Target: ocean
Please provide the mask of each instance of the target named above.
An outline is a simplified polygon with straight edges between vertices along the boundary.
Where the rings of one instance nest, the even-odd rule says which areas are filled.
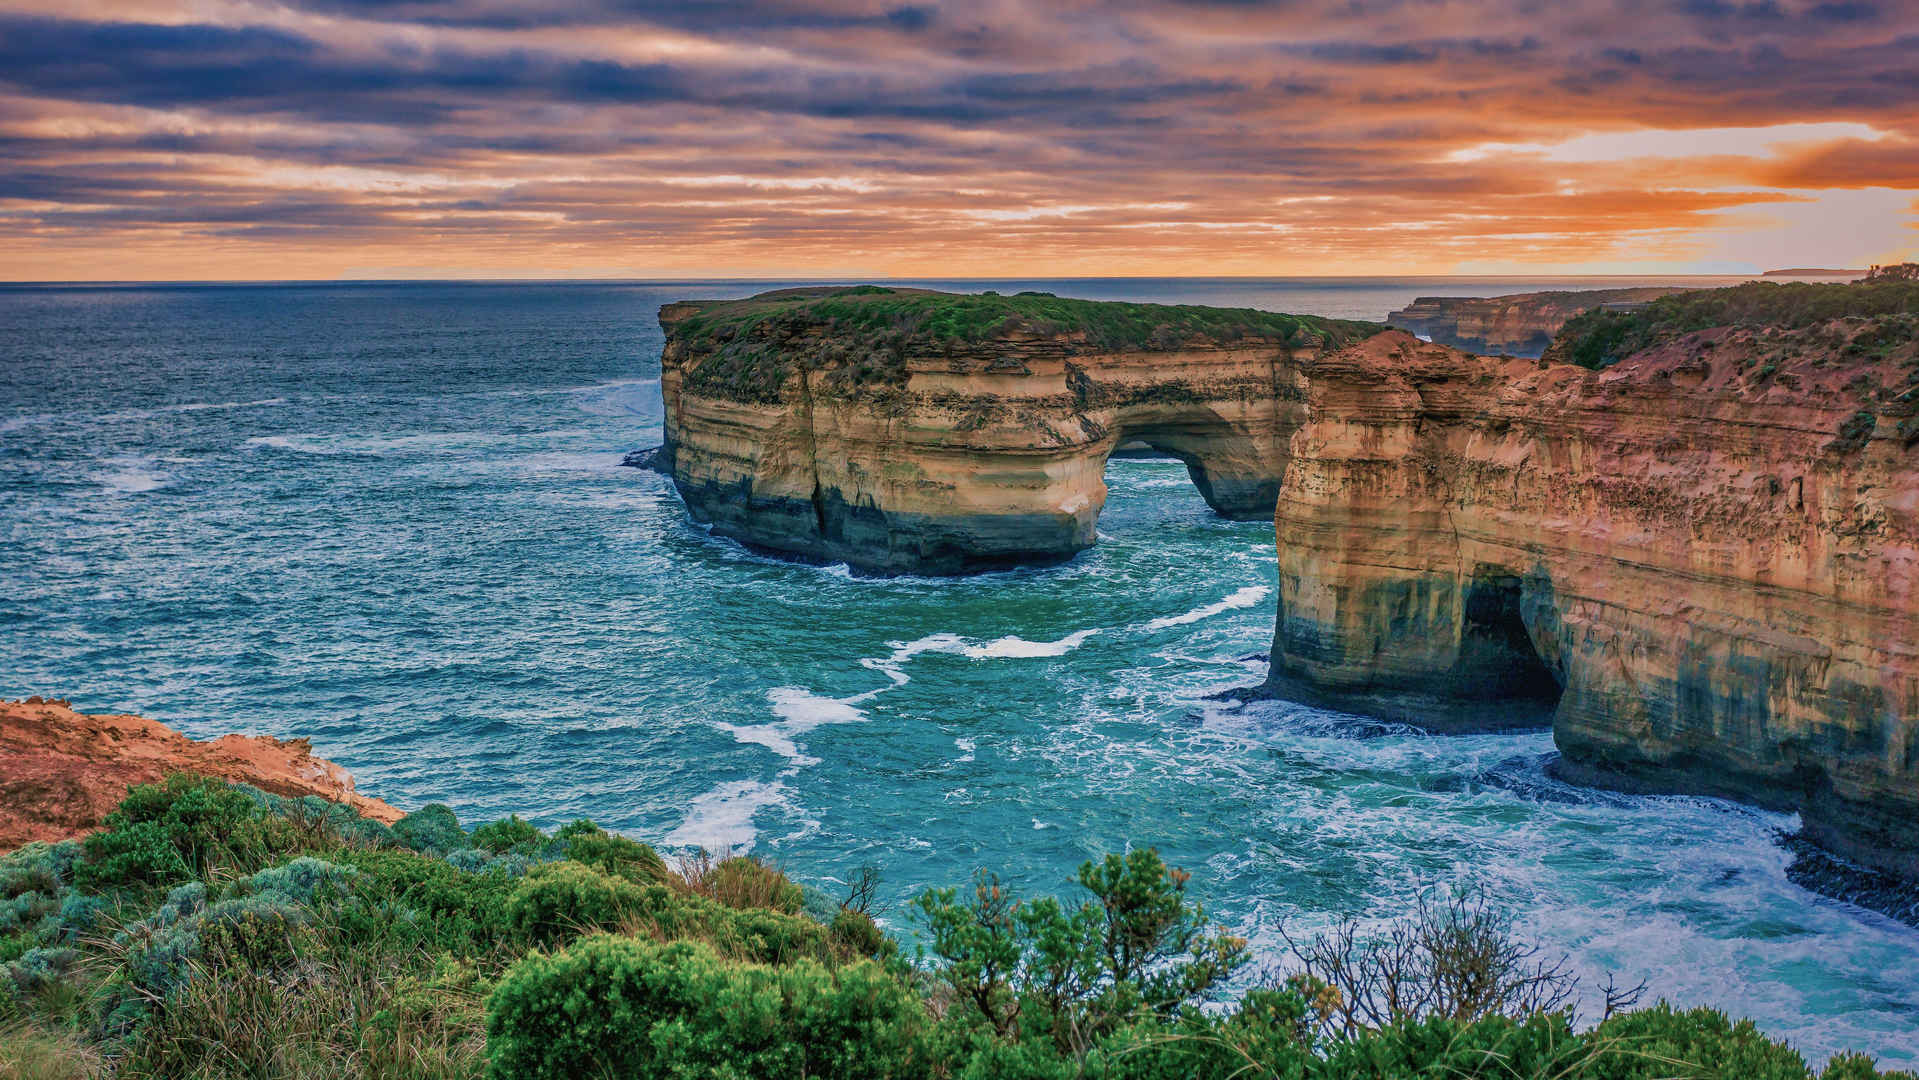
[[[233,731],[307,737],[371,793],[406,807],[441,800],[471,824],[516,811],[549,828],[582,815],[663,848],[749,851],[828,891],[865,865],[882,872],[882,922],[910,937],[908,897],[989,867],[1027,893],[1066,892],[1082,859],[1146,845],[1189,870],[1208,909],[1277,961],[1282,927],[1297,935],[1341,913],[1389,918],[1423,889],[1479,886],[1586,976],[1589,1020],[1606,972],[1680,1003],[1718,1005],[1819,1058],[1845,1047],[1919,1063],[1919,931],[1791,885],[1776,834],[1795,820],[1718,800],[1595,793],[1551,780],[1549,733],[1432,736],[1283,703],[1237,705],[1209,695],[1261,679],[1275,612],[1271,525],[1214,518],[1176,462],[1115,459],[1097,547],[1062,566],[950,580],[868,578],[756,556],[691,524],[667,480],[617,463],[661,438],[656,309],[670,299],[744,295],[792,282],[374,283],[180,286],[0,286],[0,696],[60,695],[85,711],[137,712],[201,738]],[[1016,280],[918,285],[1236,306],[1375,319],[1417,297],[1737,279]]]

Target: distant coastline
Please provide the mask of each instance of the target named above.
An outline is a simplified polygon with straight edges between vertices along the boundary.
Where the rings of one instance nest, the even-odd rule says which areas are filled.
[[[1868,272],[1865,268],[1849,269],[1815,268],[1788,268],[1766,271],[1761,276],[1766,278],[1787,277],[1864,277]]]

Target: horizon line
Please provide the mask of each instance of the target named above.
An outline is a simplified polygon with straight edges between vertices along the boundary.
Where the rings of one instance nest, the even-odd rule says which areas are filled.
[[[1804,270],[1795,267],[1784,270],[1737,272],[1536,272],[1453,274],[1401,274],[1147,275],[875,276],[806,276],[750,275],[718,277],[637,277],[615,276],[546,277],[491,276],[322,278],[0,279],[0,288],[47,287],[105,287],[295,285],[486,284],[723,284],[768,282],[814,284],[911,282],[1136,281],[1352,281],[1553,279],[1558,278],[1620,279],[1836,277],[1868,273],[1869,267]]]

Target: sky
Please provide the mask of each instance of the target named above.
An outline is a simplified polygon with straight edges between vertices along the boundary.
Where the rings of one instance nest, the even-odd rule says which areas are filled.
[[[453,277],[999,277],[1751,272],[1787,266],[1854,267],[1919,257],[1919,0],[1326,0],[993,0],[865,3],[846,0],[0,0],[0,280],[95,280]]]

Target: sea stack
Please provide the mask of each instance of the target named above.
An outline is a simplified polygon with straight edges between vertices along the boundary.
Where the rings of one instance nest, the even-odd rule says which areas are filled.
[[[1740,306],[1774,304],[1775,293],[1686,293],[1661,320],[1727,323],[1648,336],[1641,317],[1601,308],[1574,320],[1541,361],[1475,355],[1369,324],[1215,309],[1089,303],[1039,295],[970,297],[870,288],[770,293],[747,301],[683,303],[664,308],[666,445],[649,461],[669,472],[695,518],[755,547],[880,573],[954,573],[1067,558],[1093,543],[1107,456],[1133,439],[1183,459],[1207,502],[1227,517],[1274,517],[1281,590],[1267,694],[1443,730],[1552,724],[1565,777],[1637,790],[1716,793],[1803,813],[1807,835],[1844,856],[1912,879],[1919,873],[1919,347],[1904,312],[1767,325]]]
[[[669,304],[661,311],[666,444],[653,459],[666,467],[695,519],[754,547],[803,558],[844,562],[863,574],[951,574],[1067,559],[1094,543],[1107,457],[1122,443],[1141,442],[1184,461],[1207,504],[1227,518],[1266,520],[1273,514],[1290,437],[1304,418],[1290,369],[1300,359],[1383,330],[1372,324],[1240,310],[1079,301],[1038,294],[969,296],[867,287],[787,290],[740,301]]]

